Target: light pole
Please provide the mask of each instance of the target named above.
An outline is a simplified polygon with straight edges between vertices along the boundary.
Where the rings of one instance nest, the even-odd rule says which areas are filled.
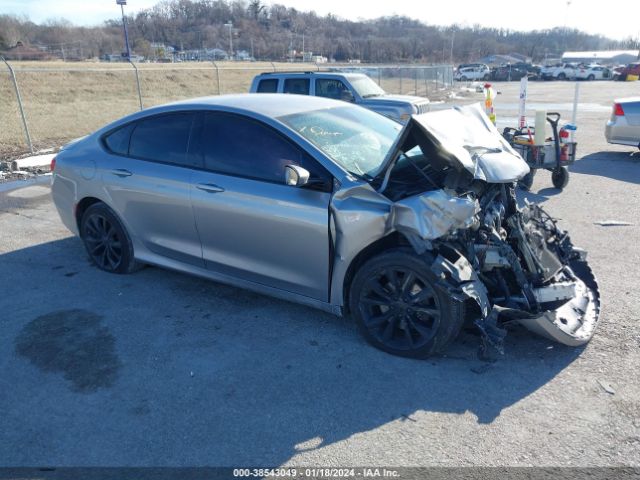
[[[233,25],[231,21],[228,22],[223,25],[229,28],[229,58],[231,61],[233,54],[232,33],[232,31]]]
[[[127,0],[116,0],[116,4],[120,5],[121,7],[123,25],[125,41],[126,51],[126,57],[130,62],[130,52],[128,36],[123,6],[127,4]]]

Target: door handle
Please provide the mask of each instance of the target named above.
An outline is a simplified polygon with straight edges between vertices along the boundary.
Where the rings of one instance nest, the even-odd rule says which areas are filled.
[[[116,169],[111,171],[112,174],[117,176],[120,177],[127,177],[132,175],[133,174],[129,171],[125,169]]]
[[[200,183],[195,186],[199,189],[209,193],[218,193],[223,192],[226,190],[225,189],[217,185],[208,183]]]

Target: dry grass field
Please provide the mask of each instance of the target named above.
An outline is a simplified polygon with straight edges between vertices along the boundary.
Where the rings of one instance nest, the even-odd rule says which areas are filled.
[[[11,62],[19,87],[32,140],[36,150],[61,145],[66,141],[86,134],[110,122],[139,109],[135,71],[131,65],[122,63]],[[188,98],[211,95],[248,92],[254,75],[264,71],[282,70],[314,71],[319,68],[313,64],[299,64],[260,62],[250,63],[220,62],[216,64],[204,62],[165,64],[137,64],[143,107],[147,107]],[[8,68],[0,62],[0,159],[27,152],[27,148],[18,105]],[[389,93],[418,94],[432,99],[439,93],[437,84],[423,71],[405,69],[400,77],[396,71],[387,70],[379,78],[373,69],[368,71]]]

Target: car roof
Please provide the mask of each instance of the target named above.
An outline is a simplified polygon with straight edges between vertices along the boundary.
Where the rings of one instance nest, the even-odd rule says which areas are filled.
[[[180,108],[196,109],[210,107],[250,114],[256,114],[272,118],[299,113],[316,110],[340,107],[354,106],[346,102],[320,97],[304,95],[255,93],[213,96],[190,99],[171,103],[144,110],[140,113],[152,114],[173,111]]]
[[[258,75],[258,77],[275,77],[273,78],[282,77],[291,77],[312,75],[321,77],[326,76],[340,76],[348,78],[360,78],[368,76],[363,73],[351,72],[329,71],[322,72],[314,71],[279,71],[277,72],[263,72]]]

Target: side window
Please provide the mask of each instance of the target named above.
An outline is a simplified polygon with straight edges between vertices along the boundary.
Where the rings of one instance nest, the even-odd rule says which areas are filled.
[[[176,113],[155,116],[138,122],[131,136],[129,151],[130,156],[142,159],[170,163],[185,166],[199,166],[193,164],[195,157],[187,155],[191,128],[195,117],[193,113]]]
[[[257,93],[277,93],[278,83],[278,79],[264,79],[259,81],[257,89]]]
[[[302,150],[277,132],[259,122],[237,115],[221,113],[209,113],[205,115],[203,131],[203,148],[205,168],[215,172],[283,184],[285,179],[285,166],[291,164],[300,166],[310,171],[310,183],[331,185],[331,175],[319,165]]]
[[[305,95],[309,95],[310,84],[310,80],[307,78],[291,78],[289,79],[285,79],[283,91],[284,93]]]
[[[334,99],[348,101],[353,101],[353,95],[346,85],[341,80],[333,79],[316,79],[316,96],[324,97]]]
[[[112,132],[104,138],[104,144],[111,153],[125,156],[128,155],[129,145],[132,130],[135,127],[135,123],[131,123]]]

